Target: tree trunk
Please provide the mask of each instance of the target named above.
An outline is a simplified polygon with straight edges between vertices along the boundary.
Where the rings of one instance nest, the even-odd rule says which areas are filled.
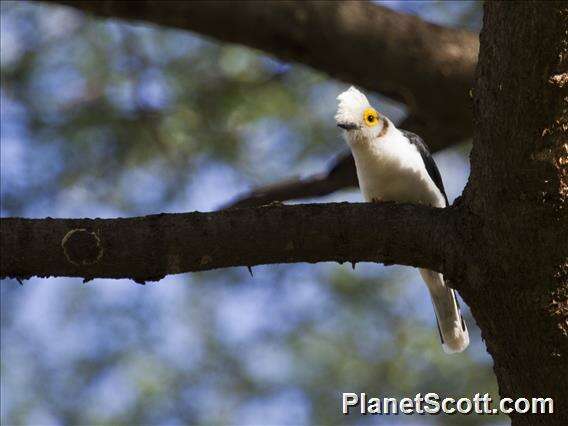
[[[473,313],[492,356],[502,397],[553,397],[556,416],[532,416],[512,415],[513,424],[568,424],[568,119],[566,94],[568,61],[568,8],[566,2],[488,2],[485,6],[484,26],[480,38],[481,43],[474,100],[475,136],[471,160],[472,172],[461,203],[481,224],[477,235],[464,236],[464,262],[461,271],[452,271],[453,278]]]

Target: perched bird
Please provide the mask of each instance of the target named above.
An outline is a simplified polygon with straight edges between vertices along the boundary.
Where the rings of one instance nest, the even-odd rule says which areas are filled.
[[[366,96],[355,88],[352,87],[338,96],[339,105],[335,118],[338,126],[344,130],[344,137],[352,152],[355,161],[359,186],[366,201],[391,201],[417,203],[442,208],[446,207],[448,203],[440,173],[427,147],[421,138],[414,133],[397,129],[391,121],[372,107]],[[444,277],[440,273],[420,268],[420,274],[428,287],[434,307],[443,348],[446,353],[462,352],[469,345],[469,334],[461,314],[455,291],[445,285]]]

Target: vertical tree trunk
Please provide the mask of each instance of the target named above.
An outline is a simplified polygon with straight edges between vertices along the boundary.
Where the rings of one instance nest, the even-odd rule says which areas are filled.
[[[512,415],[513,424],[568,424],[568,114],[567,110],[568,30],[568,7],[566,2],[535,2],[490,2],[486,4],[474,99],[475,141],[471,157],[472,173],[461,204],[479,226],[480,232],[464,237],[465,267],[452,272],[455,283],[466,282],[460,288],[481,329],[494,365],[502,397],[553,397],[556,414],[552,417]]]

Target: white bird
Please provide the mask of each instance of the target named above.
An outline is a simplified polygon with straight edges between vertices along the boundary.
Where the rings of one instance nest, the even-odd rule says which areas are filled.
[[[344,129],[344,137],[352,152],[355,162],[360,189],[366,201],[391,201],[417,203],[440,208],[446,207],[448,203],[440,173],[432,157],[422,139],[414,133],[397,129],[391,121],[372,107],[365,95],[352,86],[337,97],[339,104],[335,118],[338,126]],[[469,334],[461,314],[455,291],[445,285],[444,277],[440,273],[420,268],[420,273],[429,290],[433,304],[443,348],[446,353],[462,352],[469,344]]]

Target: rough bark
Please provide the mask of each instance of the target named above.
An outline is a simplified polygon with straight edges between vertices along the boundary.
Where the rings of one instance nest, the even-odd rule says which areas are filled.
[[[399,13],[367,2],[311,1],[162,1],[55,1],[99,16],[144,21],[165,26],[189,30],[227,42],[237,43],[263,50],[282,59],[303,63],[337,78],[381,93],[406,104],[411,114],[416,118],[408,129],[424,137],[433,149],[440,149],[470,137],[472,130],[471,102],[469,94],[472,86],[478,50],[478,36],[468,31],[448,28],[425,22],[418,17]]]
[[[471,176],[463,197],[463,203],[482,225],[476,235],[464,235],[465,255],[462,271],[455,271],[454,281],[460,283],[461,294],[470,307],[482,331],[488,350],[493,357],[501,395],[513,397],[554,397],[556,417],[512,415],[513,424],[568,424],[568,116],[566,92],[562,84],[568,69],[568,7],[566,2],[488,2],[486,6],[475,92],[475,135],[471,160]]]
[[[90,278],[131,278],[139,282],[157,280],[169,274],[236,266],[252,266],[260,264],[327,261],[348,262],[370,261],[422,266],[441,271],[460,249],[451,238],[463,217],[455,209],[434,209],[421,206],[398,204],[358,204],[342,203],[287,206],[273,205],[252,209],[234,209],[210,213],[165,214],[125,219],[37,219],[3,218],[0,222],[1,235],[0,246],[2,254],[0,276],[23,279],[33,276],[65,276]]]

